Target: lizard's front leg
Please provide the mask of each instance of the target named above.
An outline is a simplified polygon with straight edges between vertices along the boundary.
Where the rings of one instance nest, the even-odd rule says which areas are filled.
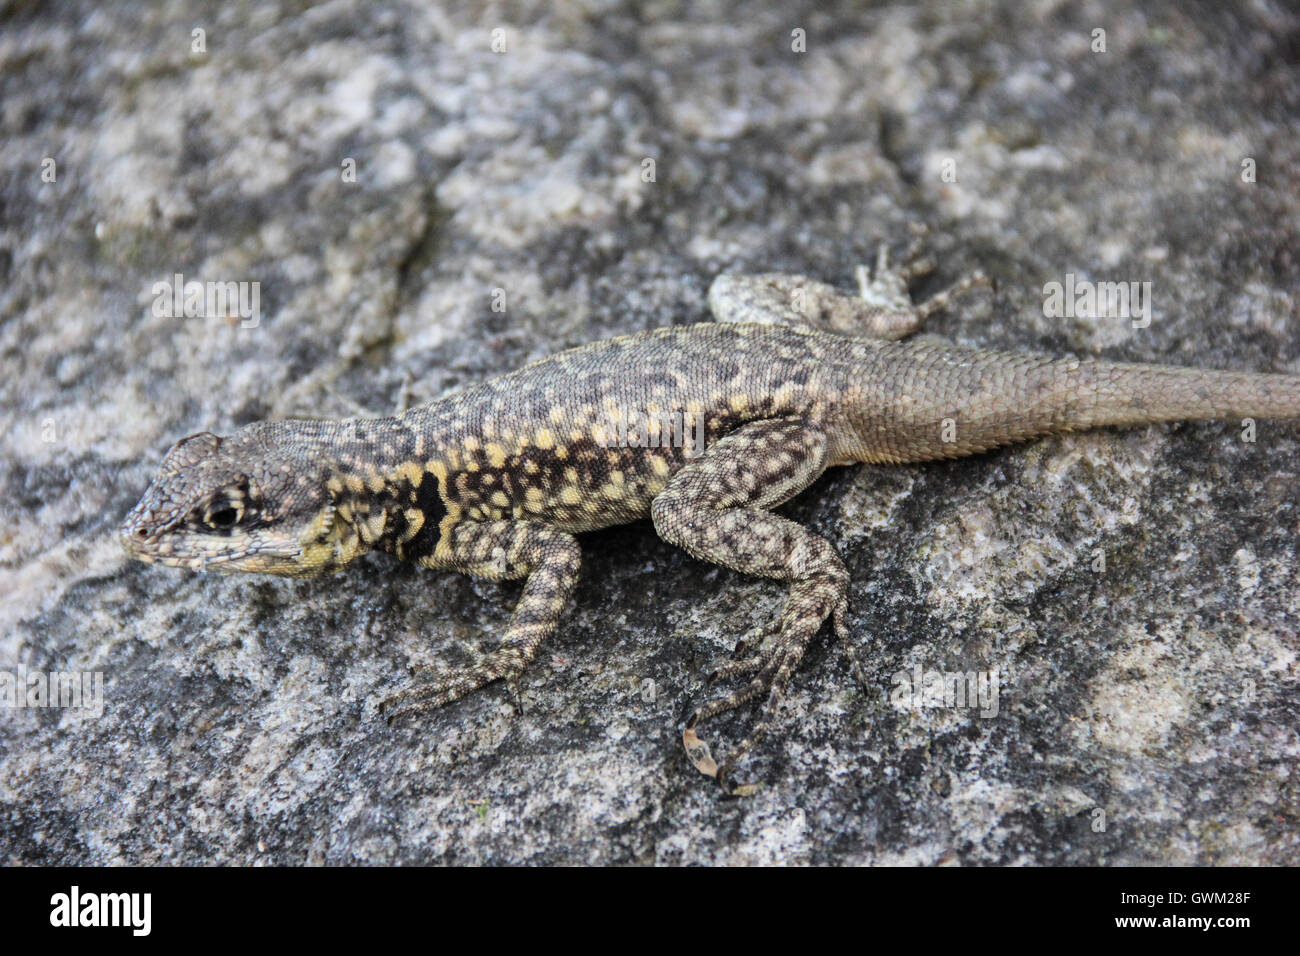
[[[439,549],[437,566],[497,580],[526,578],[526,582],[500,646],[475,665],[390,695],[378,706],[389,720],[443,706],[497,679],[518,677],[536,657],[542,642],[555,631],[562,612],[578,581],[581,559],[580,548],[574,536],[537,522],[504,520],[491,522],[461,522],[450,531],[445,546]]]
[[[819,477],[827,462],[827,438],[818,423],[796,417],[751,422],[719,441],[675,475],[653,501],[652,515],[657,534],[698,558],[748,573],[788,581],[791,585],[782,611],[765,633],[767,646],[751,657],[717,667],[711,678],[752,675],[745,685],[696,709],[687,721],[683,739],[689,756],[700,771],[716,777],[724,786],[735,761],[758,741],[774,718],[788,680],[809,643],[829,615],[846,646],[847,570],[829,543],[802,526],[767,511],[797,494]],[[760,720],[727,760],[715,765],[693,731],[701,720],[735,708],[764,692],[768,698]]]

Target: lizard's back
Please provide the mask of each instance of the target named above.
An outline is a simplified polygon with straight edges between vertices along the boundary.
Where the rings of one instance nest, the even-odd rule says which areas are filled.
[[[411,411],[399,419],[443,459],[447,472],[447,496],[476,520],[534,517],[570,531],[589,530],[647,517],[652,499],[673,475],[712,444],[751,420],[791,417],[823,422],[838,413],[852,374],[880,344],[809,330],[765,324],[708,323],[657,330],[601,341],[546,357],[518,370]]]

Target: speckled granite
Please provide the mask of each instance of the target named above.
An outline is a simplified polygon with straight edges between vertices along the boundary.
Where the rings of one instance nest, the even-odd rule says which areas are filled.
[[[0,861],[15,863],[1300,863],[1297,541],[1300,426],[1261,422],[1253,444],[1231,423],[1089,433],[928,468],[835,470],[786,510],[835,541],[853,574],[851,623],[876,686],[856,689],[833,641],[819,641],[794,681],[778,734],[743,766],[758,794],[727,801],[683,757],[675,728],[712,660],[779,606],[779,587],[696,563],[638,526],[588,536],[586,575],[565,629],[517,688],[494,687],[415,724],[387,729],[369,701],[421,665],[463,662],[491,644],[518,590],[368,558],[337,579],[301,582],[203,576],[127,563],[112,534],[175,438],[268,417],[384,412],[598,336],[703,319],[706,284],[722,269],[798,270],[846,285],[882,239],[904,246],[909,222],[927,222],[941,269],[920,295],[979,267],[1000,283],[931,330],[961,342],[1223,368],[1300,371],[1299,20],[1264,2],[1235,13],[1209,5],[1074,3],[799,4],[780,13],[667,3],[397,4],[342,0],[327,4],[59,3],[54,14],[0,2],[0,671],[102,671],[105,712],[0,707]],[[1044,317],[1043,285],[1066,277],[1152,282],[1153,321]],[[260,321],[155,316],[152,286],[178,273],[203,281],[259,281]],[[997,716],[956,707],[900,707],[900,687],[929,670],[998,674]],[[734,741],[744,725],[724,720],[710,734]]]

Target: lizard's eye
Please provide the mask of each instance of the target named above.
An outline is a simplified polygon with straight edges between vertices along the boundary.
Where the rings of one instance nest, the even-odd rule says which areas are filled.
[[[246,476],[241,475],[236,481],[223,489],[204,506],[196,510],[195,517],[201,525],[211,530],[223,532],[228,531],[239,525],[258,512],[260,503],[260,493],[251,484]]]
[[[209,513],[205,516],[205,523],[212,528],[219,530],[224,530],[232,528],[238,523],[241,517],[241,509],[229,503]]]

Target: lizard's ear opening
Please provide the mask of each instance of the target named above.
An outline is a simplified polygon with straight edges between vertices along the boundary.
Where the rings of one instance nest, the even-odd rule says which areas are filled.
[[[202,432],[185,437],[173,445],[164,458],[160,466],[160,473],[164,475],[175,475],[214,455],[221,445],[222,439],[211,432]]]

